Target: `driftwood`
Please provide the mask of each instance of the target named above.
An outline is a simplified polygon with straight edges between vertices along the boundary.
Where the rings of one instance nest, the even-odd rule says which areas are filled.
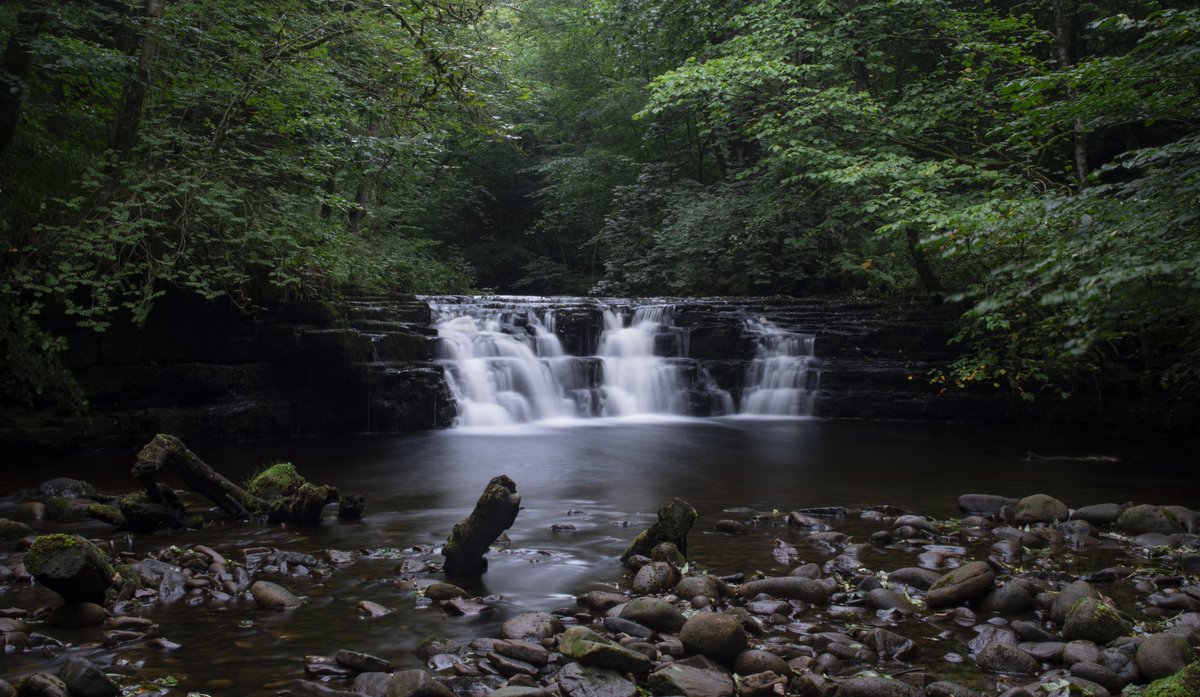
[[[207,498],[232,517],[239,519],[251,518],[255,512],[267,509],[265,503],[215,471],[189,449],[176,437],[160,433],[142,448],[132,472],[142,485],[151,503],[171,506],[171,502],[164,500],[155,476],[168,472],[180,478],[190,489]]]
[[[443,554],[446,558],[444,569],[449,576],[481,576],[487,569],[487,561],[484,555],[492,543],[506,530],[512,526],[519,511],[521,496],[517,493],[515,484],[508,476],[502,475],[492,479],[479,499],[472,513],[454,526],[443,548]]]

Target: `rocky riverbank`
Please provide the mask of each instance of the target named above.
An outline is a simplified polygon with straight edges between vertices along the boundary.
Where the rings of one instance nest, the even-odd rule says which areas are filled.
[[[196,614],[237,608],[262,622],[301,623],[312,608],[306,593],[369,564],[394,564],[391,590],[405,589],[406,603],[470,624],[501,612],[504,598],[471,594],[472,581],[443,575],[439,547],[352,550],[173,544],[170,532],[149,552],[127,551],[125,530],[82,537],[52,532],[59,523],[41,523],[42,535],[18,520],[0,522],[0,632],[7,655],[45,667],[6,675],[0,694],[41,695],[173,694],[249,694],[501,697],[630,697],[647,693],[690,696],[937,697],[1143,693],[1150,697],[1195,695],[1200,676],[1193,648],[1200,639],[1200,559],[1195,512],[1184,507],[1103,503],[1074,508],[1045,494],[1018,499],[969,494],[959,498],[960,518],[937,520],[884,505],[855,509],[834,506],[733,516],[690,534],[726,536],[731,546],[765,535],[776,541],[762,568],[791,568],[789,573],[706,573],[705,559],[684,557],[691,520],[682,501],[663,507],[664,519],[623,554],[629,572],[620,587],[581,593],[574,604],[549,612],[512,613],[495,634],[464,641],[428,636],[387,653],[345,640],[318,655],[296,656],[294,675],[257,675],[257,682],[212,674],[180,674],[145,658],[180,650],[172,629]],[[56,480],[14,502],[13,518],[69,518],[102,497],[84,484]],[[358,591],[358,615],[344,622],[383,622],[405,610],[373,593],[369,584]],[[102,627],[98,640],[75,644],[80,627]],[[230,636],[225,651],[254,650]],[[180,493],[191,509],[204,502]],[[46,587],[60,596],[48,603]]]

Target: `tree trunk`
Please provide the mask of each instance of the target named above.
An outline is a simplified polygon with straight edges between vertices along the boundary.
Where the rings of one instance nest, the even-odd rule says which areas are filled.
[[[174,474],[184,481],[190,489],[206,497],[232,517],[242,519],[251,517],[251,511],[262,510],[264,503],[218,473],[205,463],[174,436],[159,434],[141,450],[132,473],[142,484],[152,502],[159,503],[161,498],[155,476],[165,470]]]
[[[907,239],[907,247],[911,262],[926,290],[930,293],[939,293],[943,290],[939,281],[923,251],[918,248],[919,240],[919,234],[915,229],[909,228],[906,233]]]
[[[41,11],[27,8],[20,11],[17,17],[15,29],[9,39],[0,63],[0,156],[6,152],[13,139],[20,120],[20,114],[26,90],[26,79],[31,63],[31,43],[39,33],[45,20],[45,14]]]
[[[350,234],[356,236],[361,234],[368,211],[370,196],[370,188],[368,180],[365,175],[356,192],[353,209],[350,213],[348,223],[348,230]],[[380,121],[372,119],[368,128],[368,135],[373,139],[379,135],[380,129]]]
[[[115,119],[110,137],[109,146],[113,154],[106,170],[106,178],[99,194],[99,202],[103,204],[111,199],[119,184],[123,166],[135,144],[146,95],[150,85],[160,43],[155,34],[154,22],[162,16],[164,0],[146,0],[145,17],[150,21],[142,39],[138,63],[132,78],[125,88],[120,108]]]
[[[1063,6],[1063,0],[1051,0],[1054,18],[1056,51],[1062,69],[1071,68],[1076,62],[1075,43],[1071,26],[1072,22],[1068,21]],[[1076,116],[1072,122],[1073,138],[1073,153],[1078,189],[1086,188],[1089,171],[1085,122],[1081,116]],[[1077,93],[1073,86],[1067,88],[1067,99],[1073,103],[1077,101]]]

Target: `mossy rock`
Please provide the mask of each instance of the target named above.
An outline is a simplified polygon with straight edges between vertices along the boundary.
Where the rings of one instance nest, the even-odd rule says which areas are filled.
[[[1128,634],[1132,629],[1132,623],[1120,615],[1118,611],[1108,606],[1100,599],[1085,596],[1075,603],[1067,615],[1062,634],[1067,641],[1082,639],[1091,641],[1101,646],[1106,645],[1117,638]]]
[[[1200,662],[1193,662],[1175,674],[1155,681],[1144,690],[1141,697],[1193,697],[1200,694]]]
[[[15,541],[28,536],[36,534],[33,528],[21,522],[8,519],[0,518],[0,541],[9,542]]]
[[[37,537],[24,559],[24,564],[37,581],[59,594],[67,602],[87,602],[104,603],[106,593],[111,586],[114,572],[103,552],[92,543],[76,535],[53,534]]]
[[[127,527],[128,521],[117,506],[96,503],[87,508],[88,516],[94,519],[119,527]]]
[[[247,485],[247,492],[256,497],[269,500],[278,498],[289,494],[307,483],[305,479],[299,475],[293,464],[284,462],[272,465],[253,476]]]

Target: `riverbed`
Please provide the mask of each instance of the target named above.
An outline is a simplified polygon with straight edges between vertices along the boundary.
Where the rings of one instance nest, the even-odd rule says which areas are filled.
[[[212,466],[238,482],[269,462],[291,461],[308,479],[368,498],[364,519],[350,523],[328,519],[316,530],[234,522],[186,532],[130,535],[93,522],[65,526],[68,530],[112,540],[115,550],[140,551],[204,543],[233,560],[244,548],[269,547],[313,553],[334,549],[365,554],[323,578],[282,577],[277,581],[308,599],[304,607],[284,613],[260,611],[248,600],[217,604],[186,597],[169,606],[149,605],[142,611],[177,648],[99,646],[101,630],[43,629],[101,665],[123,661],[125,671],[151,677],[173,676],[186,691],[264,695],[304,674],[305,655],[330,655],[341,647],[381,656],[401,667],[422,667],[412,650],[419,639],[436,634],[464,641],[496,634],[502,621],[518,613],[571,606],[575,595],[591,590],[628,588],[628,578],[616,559],[634,535],[652,522],[656,509],[676,496],[691,502],[700,513],[690,539],[689,560],[719,575],[755,571],[784,573],[798,562],[827,560],[811,549],[785,564],[772,555],[777,540],[795,543],[798,533],[782,522],[787,512],[800,507],[889,505],[936,518],[955,516],[958,495],[975,492],[1014,496],[1046,492],[1075,507],[1104,502],[1140,501],[1200,508],[1200,482],[1194,477],[1197,444],[1178,440],[1067,435],[943,424],[808,419],[654,418],[550,422],[500,429],[462,429],[395,436],[364,436],[231,444],[196,444],[193,449]],[[468,513],[488,480],[502,473],[516,481],[523,507],[505,545],[490,555],[490,571],[469,592],[493,598],[494,613],[452,618],[398,582],[397,566],[405,559],[437,560],[436,549],[454,522]],[[16,491],[57,475],[83,478],[112,493],[136,488],[128,473],[135,451],[108,451],[49,457],[26,456],[5,466],[0,516],[11,516]],[[54,603],[54,595],[41,589],[10,585],[0,597],[0,604],[31,607]],[[53,667],[54,660],[23,652],[0,660],[0,678]],[[861,542],[879,525],[850,516],[834,527]],[[712,530],[718,519],[750,520],[759,520],[748,535],[728,536]],[[880,548],[871,560],[880,568],[914,564],[910,553]],[[394,610],[384,617],[361,618],[355,607],[362,599],[377,602]],[[49,522],[34,526],[49,531],[65,527]]]

